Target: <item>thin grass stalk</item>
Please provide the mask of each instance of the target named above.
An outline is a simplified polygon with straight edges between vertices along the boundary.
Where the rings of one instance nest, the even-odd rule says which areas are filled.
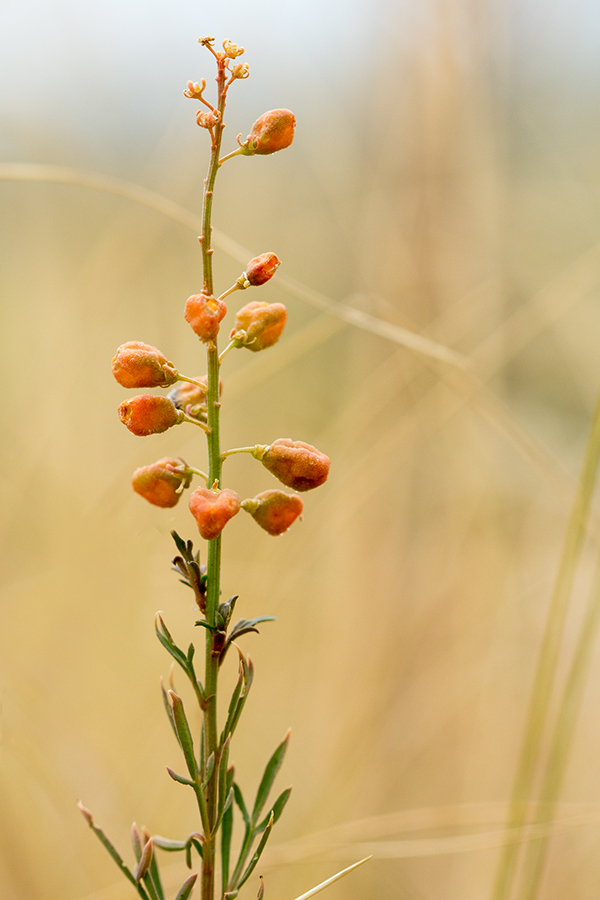
[[[552,742],[533,818],[536,824],[550,824],[553,820],[557,802],[563,785],[573,739],[600,622],[600,559],[599,555],[587,606],[566,682],[563,691],[556,720]],[[519,900],[534,900],[539,891],[550,835],[549,829],[544,829],[538,839],[530,841],[527,846],[518,896]]]
[[[529,710],[515,777],[506,829],[520,829],[526,823],[527,803],[531,797],[541,743],[545,727],[572,589],[574,577],[583,546],[600,457],[600,397],[594,413],[580,477],[568,524],[560,563],[549,609],[529,705]],[[516,865],[523,846],[519,843],[506,844],[500,858],[492,894],[493,900],[506,900],[514,883]]]

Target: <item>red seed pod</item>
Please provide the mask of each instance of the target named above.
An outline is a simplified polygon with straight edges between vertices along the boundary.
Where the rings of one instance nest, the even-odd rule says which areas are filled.
[[[205,342],[215,341],[219,331],[219,326],[227,311],[227,305],[213,296],[203,293],[190,296],[186,302],[184,317],[197,335]]]
[[[264,155],[273,153],[290,146],[293,140],[296,122],[294,114],[285,108],[267,111],[255,121],[245,144],[246,152],[251,155],[258,154]]]
[[[282,535],[303,512],[303,502],[297,495],[290,495],[278,490],[268,490],[259,494],[254,499],[242,501],[242,508],[251,514],[254,519],[265,531],[274,536]]]
[[[156,348],[141,342],[131,341],[121,345],[112,361],[112,371],[115,378],[122,387],[129,388],[134,388],[168,386],[178,381],[178,374],[173,364]]]
[[[236,315],[236,326],[230,334],[230,338],[237,341],[238,346],[243,346],[254,352],[261,351],[275,344],[281,336],[286,322],[287,314],[286,307],[281,303],[270,304],[259,301],[254,301],[243,307]]]
[[[253,286],[259,286],[270,280],[281,263],[281,262],[274,252],[268,252],[260,255],[249,262],[246,269],[246,280]]]
[[[301,441],[295,442],[289,439],[279,439],[269,446],[257,448],[254,454],[270,472],[288,487],[298,491],[306,491],[317,487],[324,483],[329,475],[330,459],[314,447]]]
[[[139,436],[145,436],[166,431],[170,427],[183,421],[184,413],[178,410],[170,400],[163,397],[147,394],[142,394],[123,402],[119,407],[119,415],[121,420],[132,433]]]
[[[216,492],[199,486],[190,496],[189,505],[190,510],[197,523],[201,536],[206,540],[211,540],[217,537],[231,518],[240,511],[240,498],[235,491],[227,489]]]
[[[181,460],[170,458],[163,458],[152,464],[136,469],[132,477],[132,484],[134,491],[152,504],[162,508],[172,508],[178,503],[183,489],[188,487],[191,481],[191,473],[187,471]]]

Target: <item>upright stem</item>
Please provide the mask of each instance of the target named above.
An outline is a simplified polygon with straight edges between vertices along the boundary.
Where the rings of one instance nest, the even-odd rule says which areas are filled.
[[[220,115],[220,121],[214,128],[209,169],[206,177],[203,202],[201,243],[202,251],[204,292],[213,295],[213,285],[211,234],[212,201],[223,131],[223,116],[226,98],[225,85],[225,59],[219,59],[218,64],[218,108]],[[222,463],[220,453],[219,420],[220,405],[219,398],[219,356],[216,341],[207,343],[208,376],[207,380],[208,462],[208,485],[210,489],[216,482],[220,488]],[[206,699],[203,722],[205,754],[206,760],[213,754],[216,764],[218,743],[217,712],[218,656],[213,653],[213,633],[207,629],[206,636],[205,688]],[[202,900],[214,900],[215,860],[215,836],[212,831],[216,818],[216,776],[219,765],[215,764],[213,773],[206,787],[206,800],[211,834],[205,834],[202,867]],[[221,535],[208,542],[206,616],[209,625],[214,626],[220,593]]]

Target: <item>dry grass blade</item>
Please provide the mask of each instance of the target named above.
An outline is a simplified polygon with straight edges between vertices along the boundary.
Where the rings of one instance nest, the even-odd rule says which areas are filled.
[[[339,880],[346,875],[372,858],[370,855],[346,868],[307,892],[294,899],[296,900],[307,900]]]
[[[50,182],[80,186],[126,198],[155,210],[197,232],[202,228],[201,218],[164,196],[135,184],[116,178],[93,173],[82,172],[66,167],[31,164],[1,164],[0,169],[0,180]],[[286,292],[350,324],[386,338],[411,350],[449,366],[463,370],[470,366],[467,358],[445,346],[404,328],[399,327],[373,316],[333,300],[285,276],[278,275],[278,285]],[[244,266],[254,254],[218,230],[213,228],[213,241],[216,246]]]

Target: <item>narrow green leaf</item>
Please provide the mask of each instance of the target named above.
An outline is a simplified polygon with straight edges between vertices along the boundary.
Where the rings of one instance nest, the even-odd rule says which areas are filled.
[[[239,808],[243,818],[246,824],[249,825],[250,823],[250,817],[245,803],[243,797],[241,790],[238,784],[234,781],[233,786],[234,796],[236,803]]]
[[[210,781],[211,776],[215,769],[215,754],[212,752],[206,761],[206,781]]]
[[[160,876],[156,855],[153,851],[150,867],[149,874],[159,900],[165,900],[163,888]]]
[[[229,879],[230,858],[232,834],[233,830],[233,806],[229,806],[224,812],[222,821],[221,836],[221,858],[222,880],[222,885],[227,886]]]
[[[266,767],[260,784],[257,793],[252,815],[252,822],[256,822],[265,804],[276,776],[281,767],[286,750],[288,745],[291,731],[290,733],[289,729],[284,739],[274,752]]]
[[[183,556],[187,555],[187,547],[186,543],[179,535],[175,530],[171,530],[171,535],[179,551]]]
[[[131,838],[132,846],[136,862],[139,862],[142,852],[142,844],[138,828],[136,822],[133,822],[131,832]]]
[[[203,858],[203,846],[202,839],[203,841],[203,836],[197,833],[193,833],[188,839],[190,843],[196,850],[200,857]]]
[[[152,839],[155,846],[166,852],[176,852],[185,850],[186,842],[173,840],[165,838],[159,835],[153,835]]]
[[[175,727],[181,748],[191,777],[194,782],[197,782],[198,776],[198,770],[191,733],[181,698],[174,691],[170,690],[167,693],[172,708]]]
[[[161,677],[160,681],[160,685],[163,702],[164,707],[166,712],[172,729],[176,739],[178,739],[173,716],[173,712],[167,696],[162,677]]]
[[[234,798],[234,792],[232,788],[229,793],[222,808],[219,812],[213,828],[213,834],[217,833],[223,819],[224,814],[228,809],[232,807],[233,802]]]
[[[170,777],[176,782],[187,786],[196,787],[195,783],[186,778],[175,773],[171,768],[167,766],[166,769]]]
[[[195,648],[194,644],[190,642],[188,649],[187,656],[188,663],[192,663],[195,653]]]
[[[244,683],[244,677],[240,664],[240,673],[229,704],[228,713],[224,728],[223,729],[220,742],[222,745],[230,736],[232,731],[231,726],[233,722]]]
[[[218,816],[222,814],[223,805],[228,793],[226,789],[227,774],[229,755],[230,741],[230,737],[228,736],[220,751],[217,783],[218,795]]]
[[[144,884],[149,895],[152,900],[161,900],[155,887],[149,872],[147,872],[142,878],[141,880]]]
[[[190,875],[183,884],[176,896],[175,900],[188,900],[193,889],[198,876],[196,872],[195,874]]]
[[[253,664],[251,659],[248,655],[247,661],[240,652],[244,680],[243,691],[233,716],[230,727],[230,733],[233,734],[240,718],[249,693],[250,688],[253,680],[254,672]]]
[[[91,812],[87,809],[79,802],[78,806],[89,826],[94,832],[111,857],[125,876],[134,886],[143,900],[150,900],[146,891],[142,885],[137,882],[133,874],[125,863],[117,850],[100,827],[95,823]]]
[[[252,856],[248,865],[235,887],[239,890],[247,880],[256,866],[265,847],[273,827],[273,815],[267,825],[256,850]]]
[[[188,675],[188,660],[186,655],[174,642],[161,616],[157,613],[155,619],[155,628],[157,636],[160,642],[167,651]]]
[[[292,791],[292,787],[289,787],[281,793],[275,802],[271,811],[254,830],[255,835],[263,832],[269,821],[271,814],[273,814],[273,820],[274,824],[278,821],[288,801]]]
[[[201,626],[205,628],[211,632],[216,632],[218,629],[213,626],[210,625],[207,621],[203,620],[197,620],[194,624],[197,626]]]

